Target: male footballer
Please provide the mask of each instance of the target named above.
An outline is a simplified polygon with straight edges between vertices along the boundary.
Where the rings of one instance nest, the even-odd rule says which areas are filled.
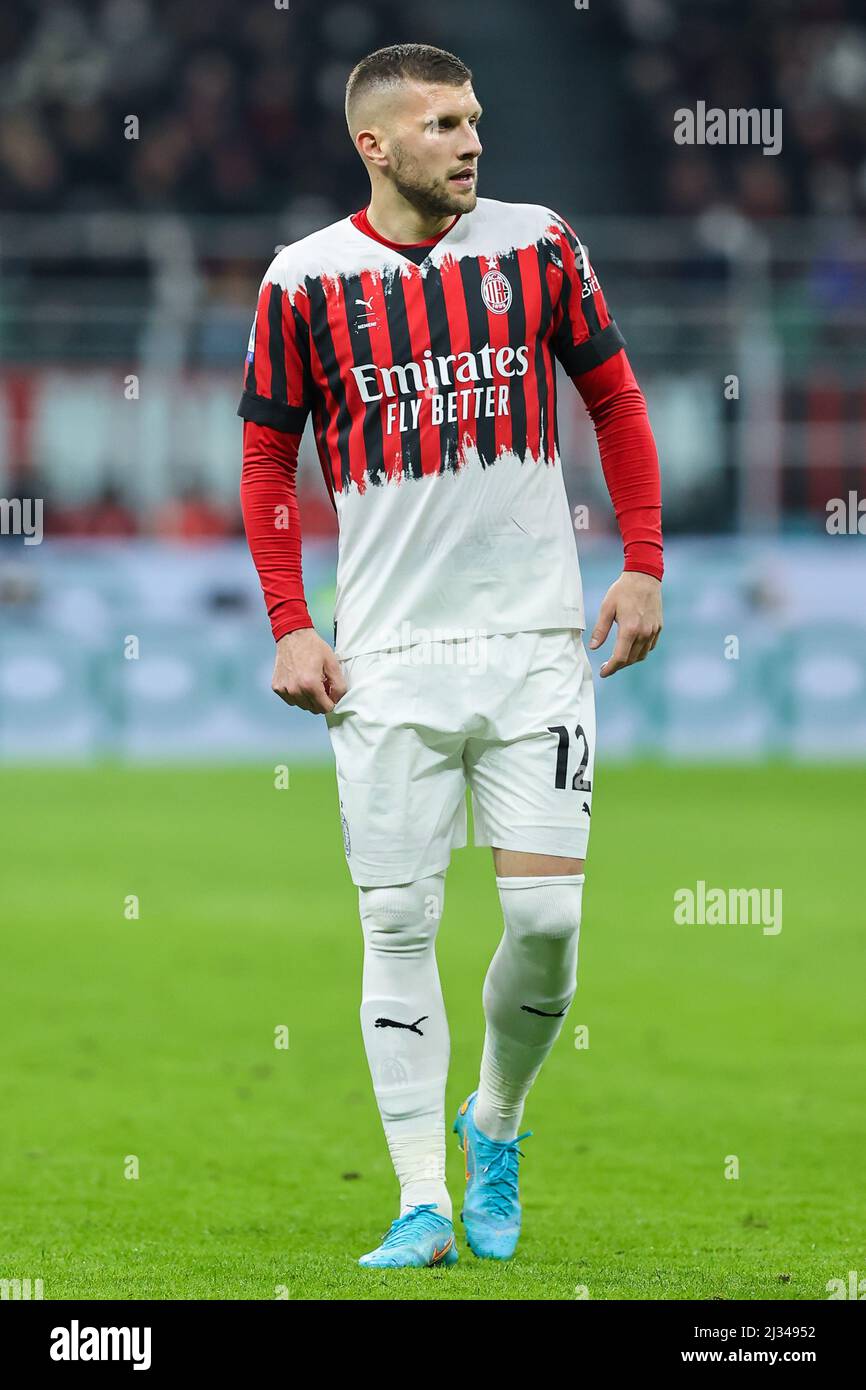
[[[661,634],[662,549],[658,460],[644,401],[585,249],[567,221],[547,207],[477,197],[480,109],[468,67],[448,52],[420,43],[378,49],[354,67],[345,91],[347,127],[372,183],[369,206],[280,250],[262,280],[239,413],[245,421],[241,494],[246,530],[277,644],[273,688],[287,703],[326,717],[335,756],[344,846],[359,905],[365,947],[360,1018],[373,1086],[400,1189],[400,1212],[377,1247],[361,1257],[362,1266],[449,1266],[459,1258],[445,1173],[445,1096],[450,1040],[434,950],[451,850],[467,843],[466,786],[472,795],[475,844],[491,846],[504,929],[482,988],[486,1028],[478,1082],[452,1123],[465,1158],[464,1221],[468,1246],[480,1258],[508,1259],[520,1237],[519,1132],[526,1097],[561,1028],[574,994],[596,745],[592,677],[582,638],[585,621],[574,532],[562,476],[556,415],[557,361],[577,387],[594,423],[602,466],[623,540],[624,570],[607,591],[588,646],[602,645],[616,622],[616,641],[602,678],[646,658]],[[310,413],[321,466],[340,524],[333,650],[315,631],[304,598],[296,486],[298,448]]]

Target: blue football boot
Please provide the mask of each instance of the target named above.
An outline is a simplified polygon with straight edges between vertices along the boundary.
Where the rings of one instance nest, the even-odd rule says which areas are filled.
[[[452,1265],[458,1260],[452,1221],[437,1212],[435,1204],[415,1204],[407,1213],[393,1221],[381,1245],[361,1257],[358,1262],[361,1266],[378,1268],[397,1267],[432,1267]]]
[[[483,1258],[508,1259],[515,1253],[521,1227],[521,1210],[518,1193],[519,1142],[531,1136],[530,1130],[509,1141],[492,1140],[479,1131],[473,1119],[477,1092],[473,1092],[460,1106],[453,1128],[458,1137],[464,1156],[465,1175],[467,1184],[461,1218],[465,1224],[468,1244],[474,1255]]]

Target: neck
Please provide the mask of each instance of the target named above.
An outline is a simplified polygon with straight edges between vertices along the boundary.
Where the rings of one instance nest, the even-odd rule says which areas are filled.
[[[456,212],[439,215],[426,214],[417,209],[391,187],[373,188],[367,214],[369,222],[378,234],[390,241],[406,244],[421,242],[440,234],[453,222]]]

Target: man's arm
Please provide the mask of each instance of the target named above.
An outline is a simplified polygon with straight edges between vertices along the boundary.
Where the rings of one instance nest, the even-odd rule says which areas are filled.
[[[245,420],[241,500],[246,535],[263,590],[277,646],[272,688],[285,702],[315,713],[329,713],[346,689],[341,667],[331,647],[317,634],[308,611],[303,587],[301,533],[296,487],[299,435],[283,432]]]
[[[553,213],[550,232],[555,248],[548,277],[555,309],[552,344],[556,355],[581,394],[594,423],[603,470],[623,540],[625,557],[623,573],[607,591],[589,645],[595,649],[605,641],[615,620],[618,630],[614,653],[601,667],[602,678],[645,658],[657,642],[662,626],[661,596],[662,558],[660,478],[657,454],[644,399],[625,354],[625,342],[609,312],[604,295],[582,243],[568,223]]]
[[[612,657],[601,666],[602,678],[644,659],[655,646],[662,629],[661,581],[663,573],[660,472],[657,452],[648,417],[645,400],[623,349],[603,364],[574,379],[593,421],[603,470],[624,546],[624,572],[605,594],[589,644],[592,650],[604,643],[615,620],[617,624],[617,639]]]
[[[300,294],[292,302],[278,279],[275,261],[262,283],[247,354],[243,393],[238,411],[244,420],[241,502],[248,544],[261,582],[277,648],[272,688],[285,702],[315,713],[329,713],[346,689],[340,665],[330,646],[317,635],[308,611],[303,587],[300,520],[296,487],[299,445],[308,413],[309,391],[307,328]]]
[[[261,583],[274,637],[277,642],[287,633],[314,627],[307,607],[303,583],[300,520],[296,488],[300,435],[283,432],[245,420],[243,428],[243,456],[240,494],[246,536]]]

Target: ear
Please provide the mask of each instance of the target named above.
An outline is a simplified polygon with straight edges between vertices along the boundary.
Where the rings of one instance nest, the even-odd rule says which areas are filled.
[[[368,128],[359,130],[355,137],[356,148],[364,161],[379,166],[384,166],[388,160],[388,155],[382,146],[380,133]]]

